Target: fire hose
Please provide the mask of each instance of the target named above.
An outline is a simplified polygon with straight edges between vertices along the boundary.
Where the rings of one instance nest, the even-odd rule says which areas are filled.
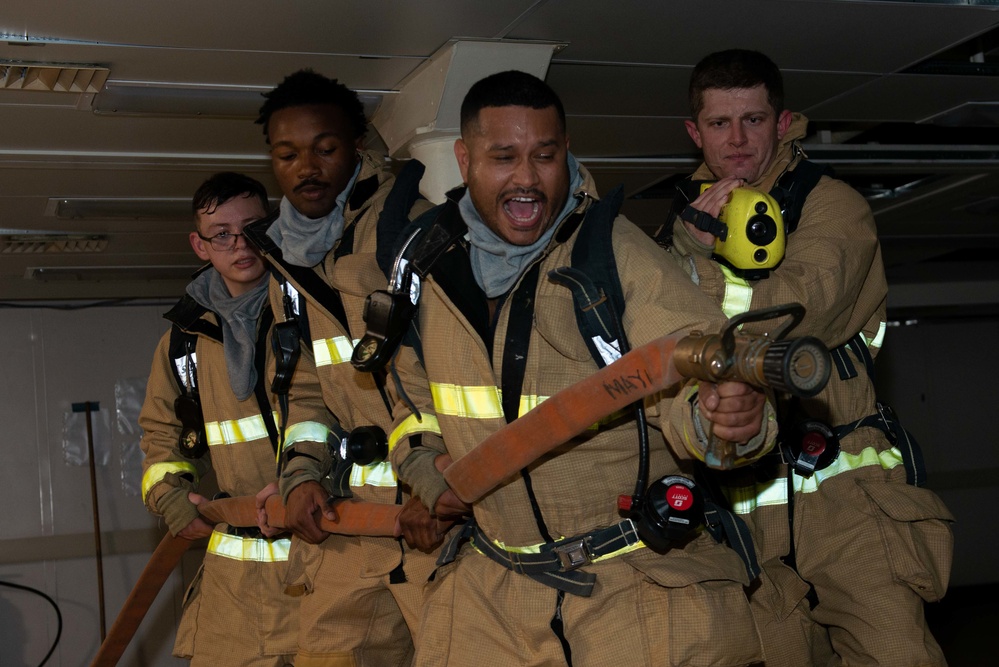
[[[664,337],[637,348],[587,378],[556,393],[529,412],[488,437],[444,471],[446,481],[462,501],[473,503],[540,457],[583,432],[595,422],[690,377],[713,382],[736,381],[802,396],[813,396],[825,386],[830,372],[829,352],[821,342],[814,338],[782,339],[782,334],[794,326],[804,313],[800,306],[780,306],[731,319],[721,334],[688,333]],[[115,667],[152,601],[191,542],[167,534],[156,549],[90,667]],[[338,521],[320,520],[321,529],[332,533],[372,536],[393,536],[401,506],[343,500],[335,505]],[[253,496],[212,501],[199,506],[199,511],[208,520],[236,526],[256,526],[256,508]],[[739,324],[791,314],[792,321],[773,336],[744,336],[736,333]],[[285,509],[278,495],[269,497],[266,504],[269,525],[279,527],[285,526]],[[723,459],[727,443],[718,443]]]

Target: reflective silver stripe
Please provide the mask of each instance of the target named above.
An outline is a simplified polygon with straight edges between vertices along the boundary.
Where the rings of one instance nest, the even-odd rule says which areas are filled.
[[[213,530],[207,548],[207,552],[222,557],[242,561],[265,562],[278,562],[287,561],[292,540],[285,538],[271,540],[264,538],[254,538],[231,535]]]
[[[193,390],[194,379],[197,367],[197,357],[196,352],[191,352],[190,355],[186,355],[172,360],[185,389],[189,390]]]
[[[282,283],[282,290],[286,296],[290,299],[292,312],[296,316],[300,315],[299,300],[299,293],[291,283],[286,280]]]
[[[192,463],[176,461],[177,462],[166,462],[156,463],[149,466],[143,475],[141,492],[144,503],[150,490],[165,478],[167,474],[173,473],[179,475],[190,474],[195,484],[200,480],[196,468]]]
[[[354,346],[359,342],[356,340],[352,343],[346,336],[335,336],[337,337],[326,339],[317,339],[313,341],[313,349],[316,367],[320,367],[344,363],[350,361],[353,351]]]
[[[299,442],[317,442],[326,443],[330,429],[323,424],[315,422],[307,421],[294,424],[288,427],[285,436],[284,448],[287,448]]]
[[[264,420],[260,414],[240,419],[217,422],[206,422],[205,427],[207,441],[209,446],[228,445],[252,441],[269,437]]]
[[[885,470],[890,470],[903,464],[902,453],[894,447],[880,452],[873,447],[867,447],[858,454],[850,454],[843,451],[828,468],[816,471],[809,479],[793,474],[793,482],[795,493],[810,493],[816,491],[824,480],[845,472],[871,466],[879,466]],[[768,482],[746,487],[727,487],[725,491],[734,512],[738,514],[747,514],[762,506],[782,505],[787,503],[787,478],[781,477]]]
[[[719,265],[725,280],[725,292],[721,306],[726,316],[730,318],[750,310],[753,290],[749,283],[744,279],[737,276],[727,267],[723,265]]]

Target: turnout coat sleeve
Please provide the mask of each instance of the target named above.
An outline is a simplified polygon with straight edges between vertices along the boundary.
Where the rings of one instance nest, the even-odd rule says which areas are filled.
[[[143,501],[149,511],[164,518],[172,534],[176,535],[198,516],[197,508],[188,500],[188,494],[196,490],[198,482],[210,467],[208,456],[193,460],[183,457],[178,446],[182,426],[175,413],[174,402],[182,393],[171,368],[172,362],[169,355],[170,331],[160,339],[154,354],[144,401],[139,418],[139,425],[143,431],[140,447],[144,454],[142,488]]]

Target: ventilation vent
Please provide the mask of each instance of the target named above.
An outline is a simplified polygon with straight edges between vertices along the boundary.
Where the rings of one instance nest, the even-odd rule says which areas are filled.
[[[99,93],[110,73],[108,68],[95,65],[85,65],[66,63],[38,63],[0,60],[0,89],[15,89],[75,93]]]
[[[93,253],[102,252],[107,248],[108,240],[106,236],[98,235],[16,235],[0,237],[0,254],[29,254],[58,252],[69,253]]]

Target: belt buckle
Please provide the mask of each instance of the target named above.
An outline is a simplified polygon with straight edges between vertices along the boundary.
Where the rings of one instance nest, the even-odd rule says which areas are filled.
[[[563,571],[570,571],[587,564],[591,563],[591,557],[584,538],[580,538],[554,546],[553,551],[559,560]]]

